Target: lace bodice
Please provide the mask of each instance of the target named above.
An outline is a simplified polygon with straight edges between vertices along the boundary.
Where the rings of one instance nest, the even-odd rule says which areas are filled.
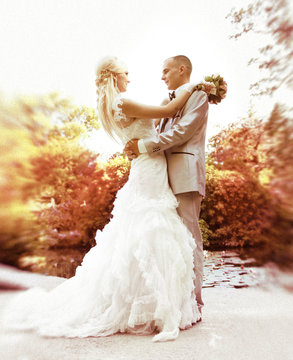
[[[123,101],[120,94],[119,94],[116,99],[115,103],[113,104],[114,116],[114,120],[118,123],[122,124],[121,133],[119,136],[120,140],[125,144],[128,141],[134,138],[140,139],[155,135],[156,133],[154,122],[155,121],[151,119],[135,118],[128,118],[122,113],[121,106]]]

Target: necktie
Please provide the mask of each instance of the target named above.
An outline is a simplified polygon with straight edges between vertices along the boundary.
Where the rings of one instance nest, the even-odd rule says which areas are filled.
[[[173,91],[169,93],[169,98],[171,102],[176,96],[175,95],[175,91]]]

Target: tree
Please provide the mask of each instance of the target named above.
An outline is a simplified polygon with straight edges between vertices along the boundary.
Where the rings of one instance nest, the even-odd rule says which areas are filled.
[[[87,250],[95,244],[95,236],[97,229],[101,230],[110,220],[116,193],[124,184],[128,178],[130,163],[124,156],[116,156],[107,162],[99,161],[96,155],[78,146],[52,142],[42,150],[39,156],[33,159],[34,171],[37,181],[42,184],[42,191],[36,200],[42,204],[41,208],[35,212],[43,229],[47,245],[52,248],[69,248],[76,247]]]
[[[259,182],[255,176],[251,176],[232,170],[219,169],[216,164],[210,164],[207,167],[207,173],[206,196],[202,205],[201,216],[207,224],[210,231],[209,236],[209,247],[213,249],[221,249],[229,247],[244,247],[259,246],[264,244],[267,239],[263,236],[268,230],[275,216],[275,212],[271,206],[271,198],[269,193]]]
[[[266,166],[266,158],[262,146],[265,137],[264,132],[264,123],[255,117],[254,113],[250,112],[248,118],[229,125],[209,140],[209,146],[210,152],[207,159],[207,194],[202,206],[202,216],[211,230],[210,239],[210,245],[217,248],[226,246],[231,247],[255,246],[263,244],[265,240],[263,235],[267,230],[276,213],[271,210],[272,200],[267,184],[269,171]]]
[[[293,205],[292,201],[293,187],[293,122],[288,113],[284,108],[276,104],[268,121],[264,125],[264,133],[266,134],[267,141],[265,145],[263,146],[266,158],[266,166],[271,170],[270,181],[270,190],[283,210],[287,215],[287,217],[293,219]]]
[[[275,261],[282,266],[292,265],[293,255],[293,208],[292,204],[293,176],[293,124],[288,114],[280,106],[276,105],[268,121],[262,121],[255,118],[250,111],[248,118],[229,126],[209,140],[211,151],[208,157],[207,176],[207,194],[202,207],[202,216],[208,225],[210,231],[209,242],[211,247],[240,246],[258,246],[262,245],[263,249],[261,253],[262,261]]]
[[[102,229],[111,217],[114,199],[118,190],[127,180],[130,164],[126,158],[118,155],[106,162],[99,161],[99,156],[83,148],[80,140],[92,130],[100,127],[94,109],[74,106],[69,100],[63,99],[55,93],[42,97],[23,97],[13,101],[0,103],[1,152],[0,156],[1,174],[0,189],[2,195],[0,213],[1,226],[0,233],[0,261],[17,265],[19,257],[26,252],[30,253],[52,247],[78,247],[88,248],[94,244],[94,236],[97,229]]]
[[[257,64],[259,69],[265,72],[265,76],[250,86],[254,95],[271,95],[279,88],[284,85],[292,90],[293,84],[293,50],[292,46],[293,40],[293,26],[292,17],[290,16],[291,10],[287,0],[258,0],[253,2],[245,9],[236,10],[234,7],[227,16],[235,26],[236,30],[231,38],[237,39],[245,34],[250,33],[259,34],[265,36],[267,42],[259,50],[259,56],[250,60],[249,64]]]
[[[209,148],[210,152],[209,157],[209,162],[217,164],[217,168],[222,168],[226,170],[238,171],[240,173],[258,176],[258,174],[264,167],[264,162],[263,153],[259,151],[264,135],[264,122],[258,119],[252,111],[249,111],[247,119],[241,119],[240,121],[230,124],[209,140]]]

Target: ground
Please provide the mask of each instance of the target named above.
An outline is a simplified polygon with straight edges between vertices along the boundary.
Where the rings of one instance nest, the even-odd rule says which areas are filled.
[[[177,359],[192,360],[288,360],[293,358],[293,293],[279,287],[267,289],[256,287],[238,289],[230,288],[214,288],[203,288],[205,304],[202,321],[189,330],[181,331],[179,337],[175,341],[163,343],[153,343],[150,336],[116,335],[104,338],[69,339],[65,338],[44,338],[32,332],[8,332],[1,328],[0,333],[0,358],[4,360],[135,360]],[[31,284],[51,288],[62,282],[62,278],[44,276],[23,272],[11,273],[11,279],[24,285]],[[4,290],[0,292],[0,323],[5,306],[18,291]],[[6,280],[9,275],[6,271]]]

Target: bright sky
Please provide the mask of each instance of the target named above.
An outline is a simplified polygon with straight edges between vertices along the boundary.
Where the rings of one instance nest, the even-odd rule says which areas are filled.
[[[259,44],[254,43],[248,38],[238,41],[230,40],[229,36],[233,31],[233,27],[225,17],[233,7],[245,7],[249,0],[147,0],[0,0],[0,42],[1,46],[0,69],[0,91],[6,95],[13,96],[20,93],[27,94],[45,94],[52,91],[58,91],[64,96],[72,98],[75,103],[96,107],[95,71],[99,58],[108,55],[115,55],[124,60],[128,65],[131,82],[127,96],[144,103],[157,104],[167,95],[167,89],[161,78],[162,62],[167,58],[174,55],[183,54],[190,58],[194,67],[192,82],[201,81],[206,75],[221,74],[228,83],[228,96],[220,105],[210,105],[208,137],[216,132],[217,126],[223,126],[246,115],[250,104],[248,88],[250,83],[255,81],[257,72],[246,65],[248,61],[254,55]],[[99,151],[114,152],[122,148],[109,141],[105,134],[99,132],[91,141],[91,146]],[[257,108],[262,108],[258,103]]]

